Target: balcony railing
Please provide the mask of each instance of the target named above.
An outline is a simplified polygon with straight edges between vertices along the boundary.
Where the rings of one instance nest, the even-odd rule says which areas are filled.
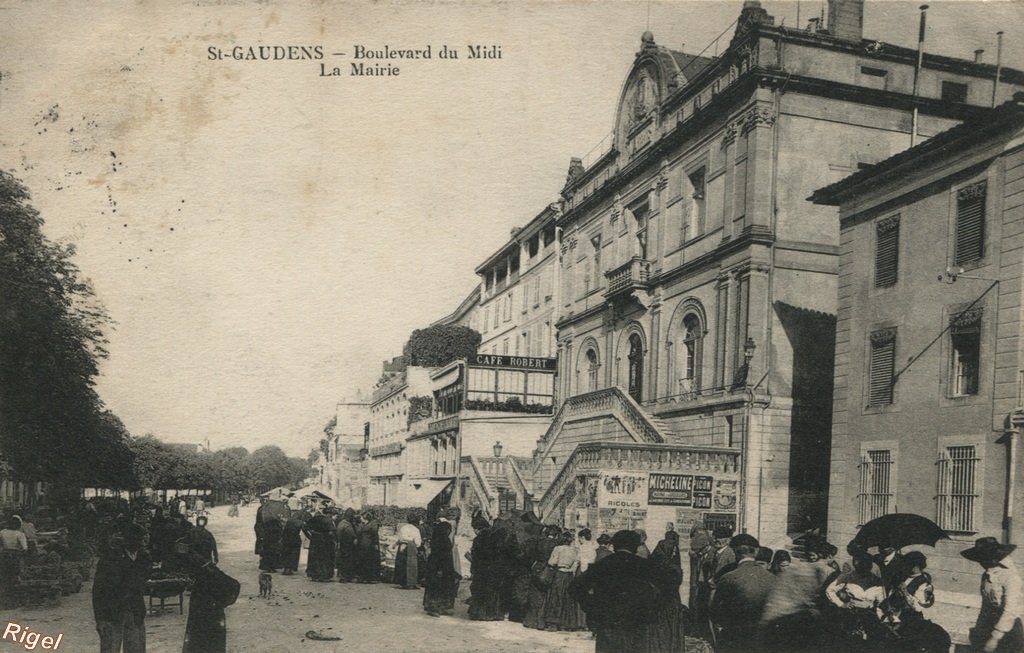
[[[637,289],[648,290],[650,286],[650,261],[633,256],[627,263],[615,269],[608,271],[605,275],[608,280],[608,289],[604,296],[609,298],[623,293],[627,293]]]

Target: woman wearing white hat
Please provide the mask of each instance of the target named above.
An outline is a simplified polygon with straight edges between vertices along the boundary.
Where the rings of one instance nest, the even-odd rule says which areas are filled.
[[[1015,545],[1001,544],[993,537],[984,537],[976,540],[975,546],[960,552],[964,558],[977,562],[985,569],[981,579],[981,590],[982,604],[976,624],[970,631],[970,640],[974,650],[1004,653],[1024,651],[1024,592],[1020,575],[1009,556],[1015,549]]]

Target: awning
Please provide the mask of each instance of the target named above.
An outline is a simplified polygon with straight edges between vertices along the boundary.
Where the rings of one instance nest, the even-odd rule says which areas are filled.
[[[334,501],[336,500],[334,498],[318,489],[314,486],[307,486],[295,491],[295,493],[298,498],[313,497],[318,499]]]
[[[260,495],[261,497],[279,498],[287,495],[291,490],[285,486],[281,486],[268,491]]]
[[[445,371],[439,376],[432,378],[432,387],[435,391],[439,391],[459,381],[461,370],[461,365],[455,365],[452,369]]]
[[[452,483],[454,479],[441,480],[425,479],[423,480],[409,481],[406,487],[405,498],[400,507],[418,507],[425,508],[432,500]]]

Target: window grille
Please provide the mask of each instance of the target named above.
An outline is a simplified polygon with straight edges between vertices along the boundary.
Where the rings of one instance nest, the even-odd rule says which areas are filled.
[[[972,445],[949,446],[940,452],[938,464],[937,524],[946,531],[967,533],[975,532],[975,517],[978,495],[976,491],[979,459],[976,446]]]
[[[898,277],[899,232],[900,220],[899,216],[893,216],[884,220],[879,221],[876,226],[875,280],[875,288],[881,288],[894,286]]]
[[[957,210],[955,256],[955,264],[960,265],[979,260],[984,256],[984,221],[986,190],[986,182],[980,182],[959,190],[957,194]]]
[[[868,406],[879,406],[893,403],[893,383],[895,356],[896,328],[873,331],[870,336],[871,344],[871,351],[869,365],[869,377]]]
[[[893,500],[892,481],[893,458],[891,450],[869,450],[863,455],[859,466],[860,476],[858,500],[859,506],[858,525],[862,525],[871,520],[889,513],[891,504]]]

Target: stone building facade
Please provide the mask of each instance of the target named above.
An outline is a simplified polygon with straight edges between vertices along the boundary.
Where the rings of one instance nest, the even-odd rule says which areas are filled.
[[[1020,542],[1024,530],[1013,514],[1024,498],[1019,475],[1019,428],[1024,419],[1024,319],[1021,314],[1024,277],[1024,93],[1012,101],[875,166],[814,193],[815,202],[840,206],[841,232],[829,536],[845,543],[870,519],[896,512],[921,514],[936,521],[950,537],[925,550],[940,601],[949,604],[940,614],[954,621],[942,625],[963,634],[977,611],[979,566],[958,555],[978,537],[993,535],[1005,542]]]
[[[556,224],[561,233],[557,324],[558,394],[566,399],[535,454],[533,476],[544,518],[573,523],[613,504],[593,488],[621,487],[604,472],[627,465],[648,483],[713,486],[709,505],[708,490],[680,490],[686,519],[725,520],[771,544],[786,542],[787,531],[825,524],[832,424],[832,387],[838,234],[833,210],[805,201],[815,188],[909,147],[912,122],[923,140],[977,113],[987,101],[995,71],[991,66],[926,54],[916,96],[912,93],[916,51],[862,39],[862,1],[834,0],[829,3],[833,23],[826,32],[779,27],[756,0],[747,1],[729,46],[716,58],[689,55],[658,45],[650,31],[644,34],[618,103],[611,148],[592,163],[572,162]],[[643,523],[650,502],[628,500],[635,510],[624,523]],[[671,482],[649,475],[673,470],[684,478]],[[1003,78],[1019,84],[1020,74],[1012,71]]]

